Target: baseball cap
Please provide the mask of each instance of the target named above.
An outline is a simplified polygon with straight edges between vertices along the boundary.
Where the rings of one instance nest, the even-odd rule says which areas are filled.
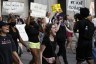
[[[8,23],[1,21],[0,22],[0,29],[2,26],[9,25]]]

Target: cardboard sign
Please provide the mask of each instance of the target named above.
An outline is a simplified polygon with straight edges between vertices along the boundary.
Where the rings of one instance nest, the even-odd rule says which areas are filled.
[[[32,12],[31,15],[31,16],[38,17],[45,17],[46,16],[46,12],[47,6],[42,4],[35,3],[31,3],[31,4],[30,8]]]
[[[70,0],[68,1],[68,5],[67,9],[68,11],[72,11],[79,12],[80,8],[85,6],[85,0]]]
[[[16,27],[18,30],[20,35],[23,40],[24,41],[28,41],[28,37],[25,31],[25,24],[21,24],[23,25],[16,25]]]
[[[13,13],[19,15],[23,13],[24,7],[24,3],[16,2],[3,1],[2,14],[3,15],[9,15],[7,14]]]
[[[52,12],[61,12],[61,8],[60,4],[55,4],[51,6],[52,10]]]

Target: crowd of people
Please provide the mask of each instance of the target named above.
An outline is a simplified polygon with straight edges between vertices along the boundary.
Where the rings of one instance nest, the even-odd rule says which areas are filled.
[[[19,17],[21,16],[16,16],[16,18],[15,19],[13,14],[9,14],[7,21],[8,22],[4,22],[3,20],[4,19],[0,17],[0,64],[23,64],[21,60],[20,59],[21,54],[18,52],[19,44],[20,43],[25,46],[27,51],[31,53],[32,57],[32,60],[28,63],[30,64],[59,64],[59,62],[57,63],[57,60],[59,56],[62,56],[65,64],[69,64],[67,59],[67,55],[66,50],[70,48],[73,53],[72,44],[72,38],[74,37],[74,33],[78,33],[79,35],[78,42],[77,40],[76,47],[76,60],[77,60],[76,64],[80,64],[84,61],[87,61],[88,64],[94,64],[93,61],[94,59],[92,57],[92,43],[93,36],[95,29],[94,22],[96,22],[96,21],[92,22],[92,17],[88,8],[80,8],[80,13],[76,13],[74,16],[74,19],[73,19],[68,15],[64,15],[63,12],[56,12],[52,18],[51,20],[50,16],[50,12],[48,12],[46,13],[46,17],[42,18],[36,18],[30,15],[31,12],[30,11],[26,20],[21,20],[23,19]],[[28,45],[23,41],[19,33],[19,32],[16,27],[16,24],[26,24],[25,26],[25,30],[28,36]],[[59,50],[56,54],[56,50],[57,45],[59,46]],[[94,62],[96,62],[95,60]]]

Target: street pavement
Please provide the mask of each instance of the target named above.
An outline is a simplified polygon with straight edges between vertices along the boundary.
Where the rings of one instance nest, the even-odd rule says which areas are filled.
[[[31,54],[24,50],[22,55],[21,58],[24,64],[28,64],[28,63],[32,58]],[[76,64],[75,55],[76,54],[74,54],[69,50],[67,51],[67,55],[68,63],[71,64]],[[59,59],[60,57],[61,64],[65,64],[63,63],[63,59],[60,55]]]
[[[76,54],[74,53],[71,53],[73,52],[69,49],[67,49],[67,55],[68,63],[71,64],[76,64]],[[25,50],[25,49],[24,47],[23,53],[21,57],[22,60],[24,64],[28,64],[28,63],[32,58],[31,54]],[[72,48],[72,50],[73,48],[75,53],[76,42],[78,40],[74,37],[73,36]],[[61,64],[64,64],[63,59],[60,55],[59,59],[60,57]],[[57,53],[58,51],[58,46],[57,48]],[[86,62],[82,63],[85,64],[86,64]]]

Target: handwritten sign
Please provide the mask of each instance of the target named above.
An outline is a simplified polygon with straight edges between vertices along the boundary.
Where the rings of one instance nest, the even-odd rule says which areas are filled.
[[[11,13],[18,14],[22,14],[24,9],[24,3],[16,2],[3,1],[2,14],[3,15],[7,15]]]
[[[21,24],[23,25],[16,25],[16,27],[18,30],[22,39],[24,40],[22,41],[28,41],[28,37],[25,31],[25,24]]]
[[[31,3],[30,9],[32,10],[31,16],[38,17],[45,17],[46,16],[46,12],[47,6],[42,4],[35,3]]]
[[[70,0],[68,1],[68,5],[67,9],[68,11],[72,11],[79,12],[80,8],[85,6],[85,0]]]
[[[61,11],[61,7],[60,4],[55,4],[51,6],[52,10],[52,12],[60,12]]]

